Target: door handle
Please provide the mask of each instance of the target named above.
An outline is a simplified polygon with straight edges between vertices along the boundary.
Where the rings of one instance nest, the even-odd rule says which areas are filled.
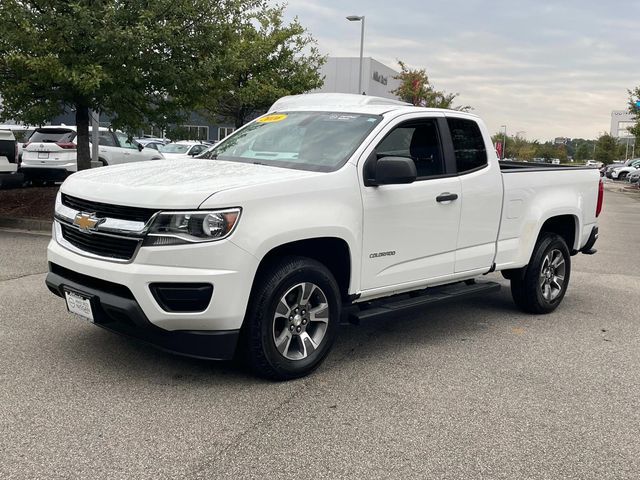
[[[453,201],[457,199],[458,195],[454,193],[450,193],[446,192],[437,196],[436,199],[437,202],[444,202]]]

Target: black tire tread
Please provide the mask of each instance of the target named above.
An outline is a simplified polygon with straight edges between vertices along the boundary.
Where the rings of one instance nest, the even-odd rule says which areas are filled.
[[[321,263],[310,258],[299,256],[287,256],[265,268],[256,280],[251,296],[244,323],[243,342],[244,355],[248,365],[255,374],[261,377],[273,380],[289,380],[307,375],[321,364],[323,359],[328,353],[335,337],[328,339],[326,350],[314,365],[301,372],[288,372],[270,360],[264,350],[263,339],[263,323],[272,321],[268,313],[272,293],[276,291],[285,279],[294,272],[307,268],[317,269],[325,274],[331,285],[335,298],[340,299],[339,288],[330,271]],[[338,301],[338,316],[340,306]]]
[[[521,310],[527,313],[538,314],[544,314],[549,313],[556,309],[561,302],[567,290],[570,278],[570,257],[569,250],[563,238],[557,234],[551,233],[542,233],[539,238],[532,254],[531,260],[525,270],[524,275],[515,275],[511,280],[511,291],[514,302]],[[563,250],[567,269],[565,275],[565,283],[564,290],[558,298],[551,303],[541,302],[537,293],[538,292],[539,272],[544,254],[552,247],[556,247]]]

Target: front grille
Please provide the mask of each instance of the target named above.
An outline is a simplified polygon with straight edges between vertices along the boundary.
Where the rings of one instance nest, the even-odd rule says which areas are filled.
[[[157,210],[145,208],[124,206],[108,204],[80,199],[62,193],[61,198],[63,205],[78,211],[95,213],[98,218],[104,218],[106,217],[125,220],[144,222],[145,224],[156,212]]]
[[[123,237],[117,237],[94,232],[83,232],[73,227],[60,223],[63,238],[68,242],[79,249],[99,256],[123,260],[130,260],[133,256],[141,239],[131,239]]]

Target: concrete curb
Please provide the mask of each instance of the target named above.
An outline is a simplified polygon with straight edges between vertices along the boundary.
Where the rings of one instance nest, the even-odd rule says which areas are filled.
[[[23,230],[29,230],[50,233],[52,228],[52,221],[50,220],[29,219],[23,218],[14,218],[0,217],[0,228],[7,228]]]

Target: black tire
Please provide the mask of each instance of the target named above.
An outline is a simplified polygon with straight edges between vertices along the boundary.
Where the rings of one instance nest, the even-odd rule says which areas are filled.
[[[98,160],[102,165],[103,166],[108,166],[108,162],[104,159],[103,158],[99,158]]]
[[[253,372],[262,377],[275,380],[289,380],[307,375],[320,365],[329,352],[336,338],[341,310],[340,294],[338,285],[330,271],[321,263],[305,257],[291,256],[282,259],[264,270],[255,283],[244,323],[244,353],[247,361]],[[288,345],[292,348],[297,347],[307,352],[311,345],[294,331],[299,327],[312,329],[320,326],[306,318],[306,327],[300,325],[296,327],[294,322],[283,316],[276,317],[276,308],[282,308],[280,303],[287,293],[298,295],[292,289],[301,284],[314,284],[320,293],[312,289],[313,293],[306,305],[311,305],[315,295],[323,295],[328,307],[328,319],[320,340],[315,349],[304,358],[292,359],[286,357],[290,352],[281,353],[276,346],[276,332],[280,322],[284,324],[281,333],[288,335],[284,328],[293,328],[292,339]],[[291,305],[295,306],[300,305],[294,301]],[[297,314],[297,322],[302,321]]]
[[[624,181],[625,180],[627,176],[627,172],[621,172],[618,176],[618,180],[620,181]]]
[[[524,312],[536,314],[545,314],[554,311],[563,299],[569,284],[571,267],[571,259],[569,250],[563,238],[556,234],[550,233],[543,233],[538,240],[529,263],[521,275],[513,275],[511,279],[511,291],[514,302]],[[546,270],[545,261],[550,254],[554,254],[558,251],[564,261],[562,274],[563,280],[561,287],[555,296],[550,285],[547,290],[544,285],[547,281],[552,282],[557,269],[552,272]],[[553,285],[559,286],[554,280]]]

